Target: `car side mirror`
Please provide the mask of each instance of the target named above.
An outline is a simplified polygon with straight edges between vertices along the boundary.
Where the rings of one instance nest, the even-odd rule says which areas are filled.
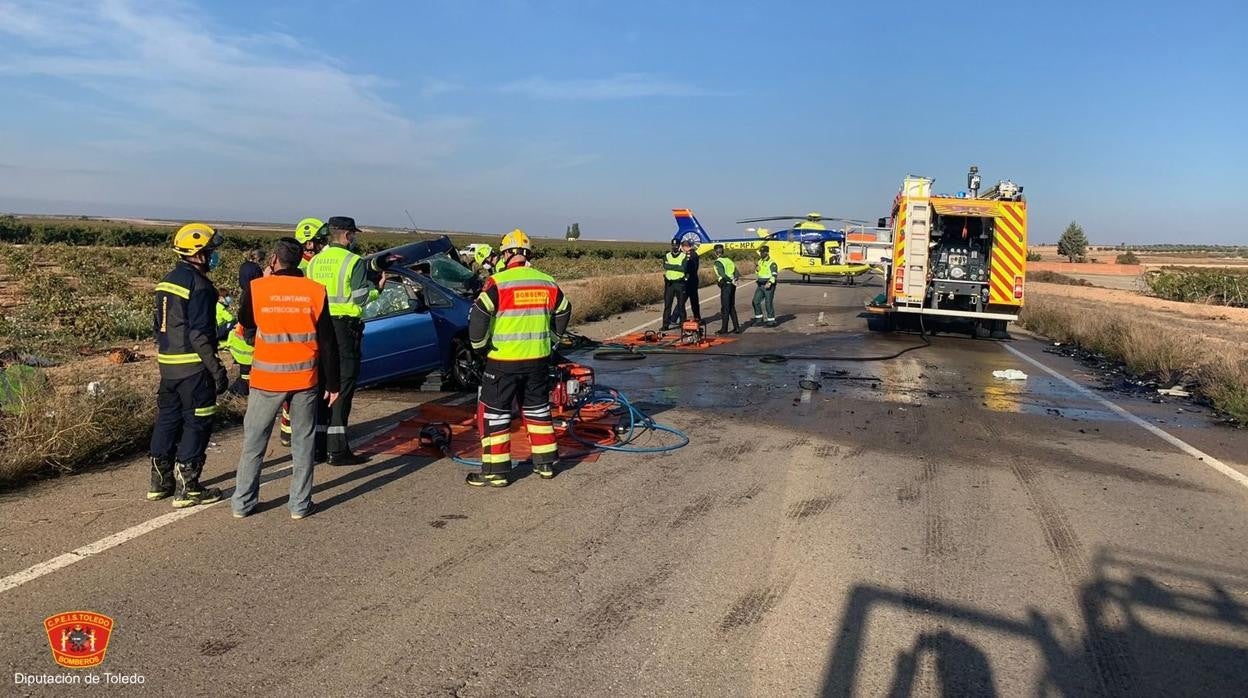
[[[877,220],[877,226],[875,227],[881,228],[885,228],[890,227],[889,222],[889,218],[882,217]]]

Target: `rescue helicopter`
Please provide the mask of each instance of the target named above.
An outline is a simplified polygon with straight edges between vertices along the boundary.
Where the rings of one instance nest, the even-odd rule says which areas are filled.
[[[708,253],[717,244],[723,244],[726,250],[757,250],[764,245],[768,246],[771,258],[781,270],[789,270],[801,275],[803,281],[808,282],[813,277],[841,277],[851,286],[856,278],[873,270],[879,271],[892,255],[888,229],[872,227],[865,221],[828,216],[815,212],[800,216],[777,216],[739,220],[738,224],[778,221],[795,221],[790,227],[772,232],[765,227],[747,229],[757,235],[753,238],[712,239],[690,209],[672,209],[678,228],[673,239],[678,242],[691,241],[699,255]],[[829,229],[823,221],[844,223],[842,230]]]

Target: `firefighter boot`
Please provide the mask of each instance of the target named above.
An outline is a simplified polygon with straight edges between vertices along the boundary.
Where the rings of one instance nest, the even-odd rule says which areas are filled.
[[[176,478],[176,490],[172,504],[174,508],[184,508],[202,504],[207,504],[219,501],[222,497],[221,489],[202,486],[199,482],[202,464],[191,464],[178,462],[176,466],[175,474]]]
[[[557,474],[555,469],[556,461],[553,459],[546,460],[546,459],[539,461],[536,457],[533,461],[533,472],[538,475],[541,479],[553,479]]]
[[[174,465],[170,458],[151,456],[151,469],[149,490],[146,496],[147,501],[156,501],[174,495],[175,486]]]
[[[480,487],[508,487],[511,483],[510,478],[504,474],[489,474],[469,473],[466,478],[466,482],[469,486]]]

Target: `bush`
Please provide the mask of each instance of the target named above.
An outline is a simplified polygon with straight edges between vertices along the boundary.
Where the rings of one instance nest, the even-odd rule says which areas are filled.
[[[1037,251],[1032,250],[1028,250],[1026,256],[1026,260],[1030,262],[1037,262],[1042,260],[1042,255]]]
[[[1240,307],[1248,307],[1248,273],[1227,269],[1216,269],[1169,267],[1161,270],[1148,272],[1145,276],[1145,281],[1152,295],[1168,300]]]
[[[1085,279],[1081,279],[1050,271],[1028,271],[1025,278],[1030,282],[1049,283],[1065,285],[1086,286],[1094,286]]]
[[[1116,264],[1125,265],[1137,265],[1141,263],[1139,259],[1132,251],[1128,251],[1119,255],[1118,254],[1115,260]]]

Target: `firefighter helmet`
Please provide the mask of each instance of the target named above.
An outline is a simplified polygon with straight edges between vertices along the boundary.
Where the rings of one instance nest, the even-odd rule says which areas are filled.
[[[504,236],[500,246],[500,251],[506,251],[514,249],[531,250],[531,243],[529,238],[525,232],[517,228]]]
[[[181,227],[175,234],[173,240],[173,248],[181,256],[191,256],[206,250],[210,251],[220,246],[224,241],[224,237],[207,224],[199,223],[190,223]]]
[[[327,233],[324,228],[324,224],[321,220],[314,218],[305,218],[298,223],[295,230],[295,238],[301,243],[306,243],[313,240],[319,240],[327,237]]]

